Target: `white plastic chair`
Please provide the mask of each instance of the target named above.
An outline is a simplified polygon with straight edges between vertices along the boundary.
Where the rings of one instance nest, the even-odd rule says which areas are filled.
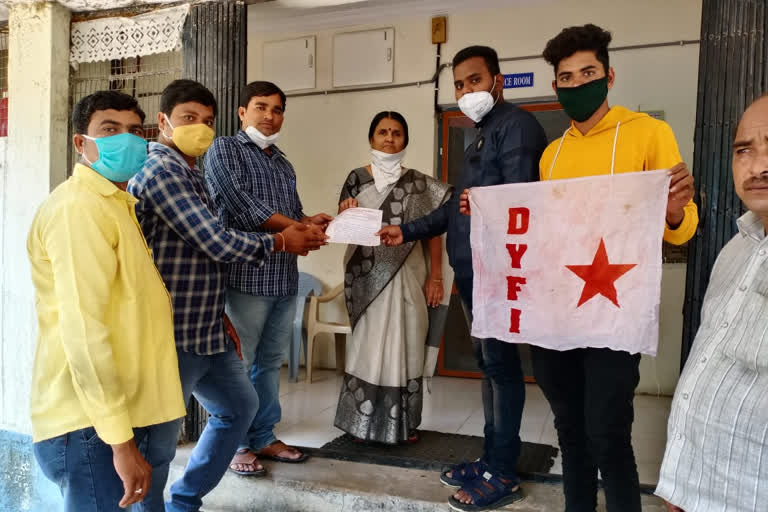
[[[306,357],[307,380],[310,384],[312,380],[313,352],[315,336],[320,333],[329,333],[334,334],[336,339],[335,347],[336,351],[337,373],[343,373],[344,367],[346,336],[351,333],[351,327],[348,322],[343,324],[334,322],[322,321],[319,317],[319,305],[322,303],[327,303],[333,300],[344,291],[344,284],[341,283],[330,291],[322,296],[311,296],[309,306],[307,324],[307,350],[305,351]]]

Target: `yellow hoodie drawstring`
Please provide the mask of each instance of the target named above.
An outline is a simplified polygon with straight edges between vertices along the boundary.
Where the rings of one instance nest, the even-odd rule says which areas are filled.
[[[569,131],[570,131],[571,127],[569,127],[564,133],[561,138],[555,154],[550,167],[547,180],[551,180],[553,170],[554,169],[555,163],[558,157],[566,136]]]
[[[549,169],[548,178],[546,179],[550,180],[552,176],[553,170],[566,136],[569,131],[570,131],[571,127],[569,127],[564,133],[560,140],[559,144]],[[619,129],[621,122],[619,121],[616,126],[612,152],[612,157],[610,174],[614,176],[615,159],[617,143]]]
[[[621,122],[617,122],[614,140],[612,153],[611,170],[611,176],[615,175],[614,174],[615,157],[616,153],[617,141],[618,137],[619,129]]]

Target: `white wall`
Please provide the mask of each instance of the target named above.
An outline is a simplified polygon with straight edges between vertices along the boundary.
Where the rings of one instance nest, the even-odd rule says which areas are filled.
[[[3,177],[0,192],[1,231],[0,305],[0,428],[25,433],[31,432],[28,407],[32,367],[37,331],[34,294],[26,254],[26,239],[28,230],[37,207],[47,196],[51,188],[65,179],[67,170],[66,160],[68,101],[69,11],[56,3],[16,5],[11,7],[9,26],[9,137],[0,144],[5,150],[0,157],[0,168]]]
[[[429,174],[436,169],[436,123],[432,106],[434,90],[427,86],[288,99],[285,124],[280,144],[297,170],[299,191],[308,213],[336,211],[339,189],[350,169],[368,163],[367,125],[377,111],[396,109],[406,116],[412,133],[406,164]],[[616,0],[587,0],[579,2],[553,0],[544,2],[518,2],[515,7],[458,10],[448,16],[448,41],[442,48],[442,62],[448,62],[459,49],[476,43],[494,46],[501,58],[540,54],[549,38],[554,37],[563,27],[591,22],[613,31],[613,46],[619,46],[700,38],[701,0],[650,1]],[[614,52],[611,56],[618,80],[609,97],[612,104],[622,104],[633,109],[661,109],[677,135],[683,157],[692,164],[699,45]],[[248,80],[270,79],[262,74],[262,48],[263,42],[312,35],[317,35],[317,90],[331,90],[332,36],[337,32],[395,26],[395,83],[427,80],[434,72],[436,47],[430,43],[430,16],[421,13],[409,18],[405,7],[365,25],[324,28],[313,22],[290,31],[249,33],[248,56]],[[677,380],[682,324],[682,300],[685,270],[683,266],[665,266],[662,307],[662,339],[657,367],[662,392],[671,393]],[[506,90],[506,99],[516,101],[551,95],[552,69],[540,58],[502,64],[502,72],[535,72],[534,88]],[[329,288],[342,280],[342,247],[328,247],[301,260],[300,268],[319,277]],[[439,97],[441,104],[455,106],[451,73],[449,68],[441,74]],[[652,363],[643,361],[640,391],[656,392],[657,386]],[[316,365],[334,366],[331,337],[318,345]],[[258,16],[260,5],[250,6],[251,19]],[[342,315],[339,303],[330,314]]]

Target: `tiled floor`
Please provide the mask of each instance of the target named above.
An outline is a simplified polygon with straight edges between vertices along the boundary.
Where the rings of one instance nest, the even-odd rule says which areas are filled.
[[[316,371],[312,385],[307,383],[302,370],[298,384],[289,382],[285,368],[281,380],[281,402],[283,410],[283,419],[277,428],[277,436],[288,444],[311,447],[319,447],[344,433],[332,426],[342,378],[331,371]],[[422,429],[481,436],[484,424],[480,391],[480,382],[476,380],[441,377],[432,379],[431,394],[425,394]],[[667,422],[671,399],[667,397],[639,396],[635,398],[635,420],[633,428],[633,441],[641,483],[653,484],[657,483],[659,468],[665,446]],[[525,441],[558,445],[551,410],[540,389],[535,385],[526,385],[526,401],[521,428],[521,438]],[[553,473],[561,473],[561,462],[559,456],[552,469]]]

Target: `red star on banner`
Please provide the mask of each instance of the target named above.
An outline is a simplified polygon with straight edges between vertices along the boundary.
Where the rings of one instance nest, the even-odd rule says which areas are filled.
[[[579,307],[594,297],[599,294],[607,298],[616,306],[620,307],[617,297],[617,292],[614,283],[617,279],[636,266],[636,264],[610,264],[608,258],[603,238],[601,238],[599,247],[591,265],[566,265],[566,267],[586,282],[584,286],[577,308]]]

